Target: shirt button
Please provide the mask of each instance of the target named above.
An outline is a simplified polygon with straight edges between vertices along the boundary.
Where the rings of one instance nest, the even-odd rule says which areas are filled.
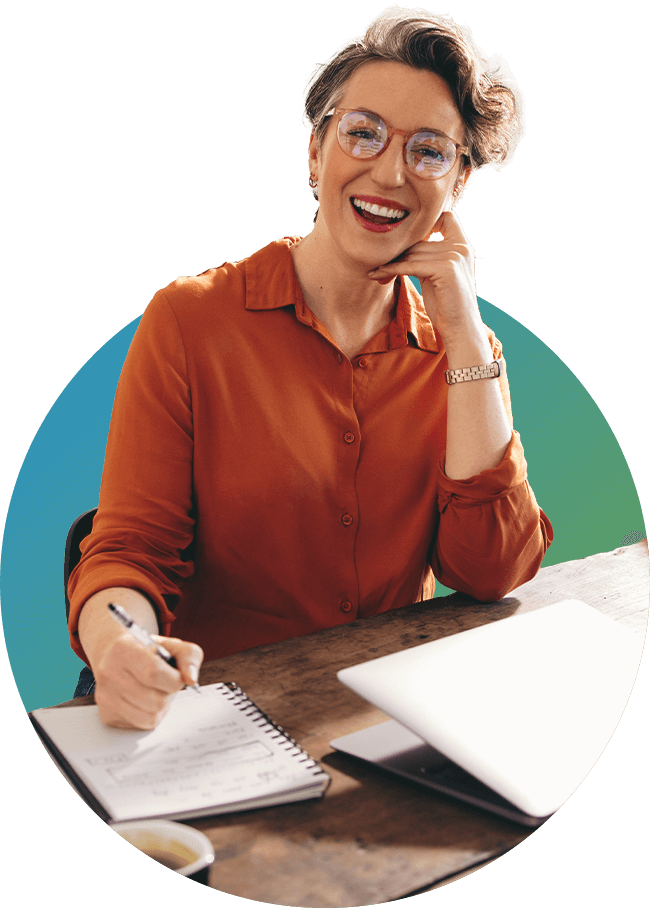
[[[362,358],[358,360],[358,366],[361,368],[365,368],[367,365],[367,359],[363,358]]]
[[[355,440],[355,436],[353,433],[349,432],[344,435],[344,441],[349,444],[353,443]]]
[[[346,526],[350,526],[353,522],[354,518],[349,514],[344,514],[341,519],[342,519],[342,523]]]
[[[343,357],[341,353],[337,353],[337,360],[339,364],[342,364],[343,360]]]
[[[352,608],[352,604],[351,602],[346,600],[341,603],[340,607],[343,612],[349,612]]]

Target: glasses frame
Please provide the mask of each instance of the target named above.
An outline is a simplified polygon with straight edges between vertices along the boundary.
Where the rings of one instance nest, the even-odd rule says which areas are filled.
[[[342,108],[334,107],[324,115],[323,120],[336,114],[338,118],[336,125],[338,145],[345,154],[358,160],[372,160],[381,156],[388,147],[394,134],[402,136],[405,140],[402,147],[403,158],[410,172],[423,181],[430,182],[443,178],[451,172],[458,157],[464,155],[469,158],[469,148],[456,142],[450,137],[440,131],[420,129],[411,132],[391,126],[376,112],[361,108]],[[339,130],[340,123],[345,113],[353,113],[370,114],[383,123],[387,131],[387,139],[382,149],[378,152],[365,158],[356,158],[342,146]],[[447,139],[455,148],[455,157],[449,170],[439,176],[431,177],[426,177],[419,174],[409,165],[407,157],[407,146],[410,139],[422,132],[429,132]]]

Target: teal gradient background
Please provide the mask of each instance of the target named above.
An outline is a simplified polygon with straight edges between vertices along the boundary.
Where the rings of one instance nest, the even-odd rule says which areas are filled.
[[[7,647],[17,686],[27,710],[71,699],[82,662],[70,651],[65,623],[63,584],[63,554],[68,528],[77,515],[97,504],[105,447],[113,399],[121,367],[139,320],[135,320],[112,338],[82,368],[58,398],[34,438],[15,485],[7,518],[2,555],[2,615]],[[540,505],[552,521],[556,537],[544,560],[547,565],[617,548],[630,533],[644,534],[642,513],[634,484],[620,447],[596,404],[574,375],[550,349],[520,323],[484,300],[479,300],[483,319],[502,341],[510,380],[515,427],[520,432],[528,460],[530,481]],[[440,586],[438,596],[449,591]]]

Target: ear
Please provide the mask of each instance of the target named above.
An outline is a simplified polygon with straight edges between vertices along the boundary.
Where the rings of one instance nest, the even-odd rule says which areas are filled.
[[[457,182],[461,182],[463,187],[464,187],[471,173],[471,169],[469,165],[466,165],[463,170],[460,174]]]
[[[453,207],[460,198],[471,172],[471,168],[469,166],[465,166],[458,176],[452,191],[452,200],[450,208]]]
[[[317,181],[318,177],[318,164],[319,158],[318,145],[314,134],[312,131],[310,138],[308,152],[310,173]]]

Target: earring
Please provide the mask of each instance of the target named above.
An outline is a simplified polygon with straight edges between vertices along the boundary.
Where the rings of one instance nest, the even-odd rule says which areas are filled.
[[[312,190],[315,199],[318,200],[318,194],[317,187],[318,185],[317,180],[315,180],[312,174],[310,174],[309,181],[309,185]]]

